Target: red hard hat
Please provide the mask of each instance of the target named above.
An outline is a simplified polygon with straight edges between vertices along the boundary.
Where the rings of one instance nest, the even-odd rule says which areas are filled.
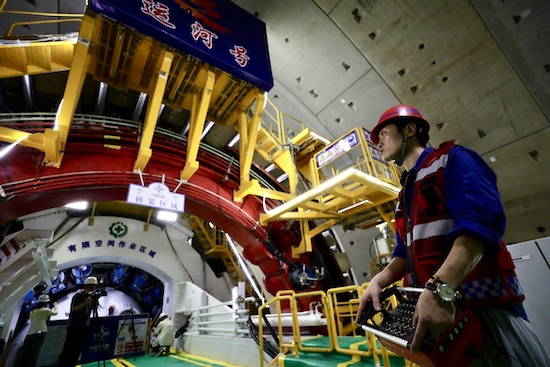
[[[411,106],[405,105],[397,105],[386,110],[381,116],[376,126],[372,129],[371,134],[371,139],[375,145],[378,145],[379,141],[378,135],[381,129],[389,123],[394,122],[401,119],[409,121],[412,120],[420,124],[420,126],[424,128],[424,133],[429,133],[429,124],[423,117],[419,111],[415,108]]]

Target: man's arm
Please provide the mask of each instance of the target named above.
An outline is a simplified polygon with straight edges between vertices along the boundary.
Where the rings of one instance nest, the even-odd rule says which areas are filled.
[[[481,259],[485,250],[485,245],[481,240],[471,236],[459,236],[454,242],[450,252],[441,267],[435,273],[441,280],[450,285],[455,289],[473,269]]]
[[[52,308],[46,308],[50,311],[48,312],[50,316],[53,316],[58,314],[58,307],[57,302],[53,302]]]
[[[161,334],[165,328],[166,325],[165,320],[161,320],[163,321],[159,322],[156,328],[154,328],[154,333],[157,335]]]
[[[74,301],[71,308],[71,311],[78,311],[83,309],[89,304],[95,301],[94,297],[90,297],[83,294],[81,295],[75,295],[75,297],[78,297],[82,299],[75,299],[75,303]]]
[[[413,319],[413,324],[416,328],[415,334],[411,343],[411,351],[414,353],[418,351],[425,337],[429,335],[432,339],[437,340],[444,331],[454,322],[455,305],[449,302],[444,302],[430,290],[424,290],[421,294],[418,301]],[[471,271],[481,259],[485,250],[485,246],[482,241],[474,237],[468,236],[459,236],[455,241],[448,256],[442,265],[434,275],[438,276],[440,280],[450,285],[455,289]]]

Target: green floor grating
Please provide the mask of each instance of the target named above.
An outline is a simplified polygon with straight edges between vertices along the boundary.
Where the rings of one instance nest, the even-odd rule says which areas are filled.
[[[155,354],[109,360],[85,364],[81,367],[99,367],[103,366],[108,367],[240,367],[221,361],[217,361],[183,352],[177,354],[173,353],[168,356],[155,357]],[[335,352],[328,353],[306,352],[302,352],[297,356],[288,355],[280,358],[277,366],[286,367],[375,367],[374,359],[371,357],[362,357],[360,358]],[[340,348],[350,349],[351,346],[359,350],[368,351],[368,346],[364,337],[339,337],[338,341]],[[329,338],[325,336],[319,336],[302,341],[302,346],[306,347],[329,348],[330,344]],[[405,365],[404,360],[398,357],[390,357],[391,367],[400,367]]]
[[[288,355],[280,358],[278,366],[291,367],[375,367],[374,357],[362,357],[354,356],[333,352],[329,353],[305,352],[300,352],[299,356],[294,356]],[[365,337],[338,337],[338,344],[341,349],[348,349],[352,346],[357,350],[368,351],[368,346]],[[302,346],[306,347],[329,348],[330,344],[329,338],[325,336],[320,336],[302,341]],[[390,357],[390,361],[391,367],[400,367],[405,365],[403,358],[397,357]]]
[[[239,366],[219,361],[215,361],[207,358],[185,353],[174,353],[168,356],[162,356],[156,357],[155,354],[148,354],[146,355],[133,357],[94,362],[82,365],[82,367],[93,367],[104,366],[104,362],[106,367],[239,367]]]

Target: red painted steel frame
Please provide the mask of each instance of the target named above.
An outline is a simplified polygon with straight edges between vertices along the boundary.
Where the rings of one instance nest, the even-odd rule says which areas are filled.
[[[0,169],[0,182],[7,196],[0,201],[0,222],[7,222],[28,214],[78,201],[107,201],[118,200],[125,201],[129,184],[141,184],[139,175],[133,172],[134,161],[137,154],[137,136],[134,130],[117,128],[116,134],[122,138],[112,144],[119,144],[119,149],[105,148],[105,135],[114,133],[92,124],[84,124],[71,132],[60,169],[41,165],[43,153],[24,147],[17,147],[2,159]],[[249,196],[240,203],[233,202],[233,191],[238,187],[239,169],[214,154],[201,149],[199,153],[200,168],[188,182],[181,185],[177,192],[186,195],[186,212],[209,221],[226,232],[244,248],[244,255],[248,261],[259,266],[265,274],[264,282],[268,291],[273,294],[282,289],[292,289],[288,279],[288,266],[279,262],[267,249],[263,243],[269,232],[276,238],[294,242],[300,240],[282,232],[282,226],[270,229],[258,225],[259,213],[264,212],[261,198]],[[169,137],[154,137],[152,157],[142,175],[145,185],[161,181],[164,174],[164,182],[172,191],[176,188],[185,157],[186,147],[183,142]],[[276,245],[288,248],[298,243],[280,243]],[[303,255],[298,261],[309,265],[308,257]],[[274,205],[268,200],[268,206]],[[322,288],[319,284],[315,289]],[[307,309],[307,304],[301,306]]]

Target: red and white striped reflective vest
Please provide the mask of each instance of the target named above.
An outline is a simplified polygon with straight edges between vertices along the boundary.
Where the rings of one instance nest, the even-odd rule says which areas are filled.
[[[428,279],[439,269],[451,248],[447,241],[447,235],[454,226],[454,222],[449,213],[445,201],[445,179],[444,172],[448,161],[449,153],[454,144],[449,142],[442,144],[427,155],[421,164],[415,178],[410,216],[405,210],[405,188],[401,191],[395,213],[395,222],[398,235],[402,238],[407,247],[407,270],[408,274],[405,280],[405,284],[418,286],[423,286]],[[501,242],[497,254],[490,255],[486,254],[471,272],[458,287],[468,307],[491,307],[510,302],[521,302],[524,298],[523,292],[520,286],[514,270],[515,266],[505,244]]]

